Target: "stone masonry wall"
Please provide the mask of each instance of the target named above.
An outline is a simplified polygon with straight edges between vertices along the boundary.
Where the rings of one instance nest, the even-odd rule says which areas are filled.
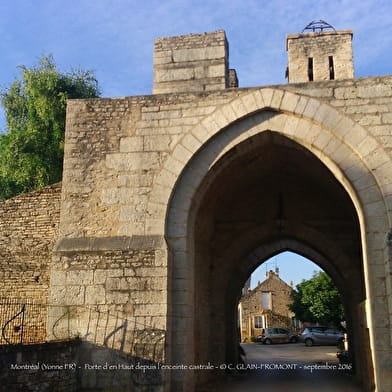
[[[156,218],[162,212],[153,210],[147,212],[147,204],[154,183],[159,183],[160,179],[156,178],[165,160],[169,159],[176,165],[176,159],[169,157],[179,139],[219,105],[226,103],[237,94],[234,89],[231,93],[227,91],[208,93],[177,94],[133,97],[121,99],[73,100],[68,103],[66,140],[63,182],[63,197],[66,202],[62,204],[60,236],[75,237],[102,237],[144,235],[155,231]]]
[[[78,340],[21,346],[20,345],[4,346],[0,347],[0,392],[7,392],[110,392],[114,391],[123,392],[157,392],[162,390],[162,374],[156,362],[125,354],[119,351]]]
[[[333,69],[333,80],[350,79],[354,77],[352,45],[352,37],[353,33],[350,29],[345,31],[336,31],[332,32],[292,34],[288,35],[286,40],[287,44],[289,79],[290,83],[307,82],[310,80],[308,75],[309,63],[309,58],[312,58],[312,72],[314,81],[331,80],[330,65]],[[333,59],[333,64],[330,64],[329,59],[330,55]]]
[[[17,313],[23,304],[27,304],[25,316],[24,342],[46,341],[46,306],[49,283],[49,265],[52,255],[52,250],[57,234],[59,223],[60,200],[61,184],[55,184],[34,192],[23,194],[0,203],[0,326]],[[20,336],[7,330],[6,335],[19,342]],[[16,324],[20,328],[20,320],[15,320]],[[5,343],[1,337],[0,343]]]
[[[155,40],[154,47],[154,86],[153,90],[154,94],[165,93],[218,90],[227,88],[229,84],[228,55],[228,45],[224,31],[217,31],[217,32],[205,34],[193,34],[176,37],[160,38]]]
[[[63,342],[59,343],[51,343],[21,346],[4,346],[0,348],[0,392],[6,392],[71,392],[79,391],[77,379],[77,352],[80,342]]]
[[[139,238],[116,237],[97,240],[61,240],[54,255],[51,276],[50,310],[48,337],[53,340],[80,337],[90,342],[107,347],[155,361],[162,360],[164,340],[162,338],[166,330],[167,288],[167,273],[165,252],[162,248],[161,237]],[[143,355],[138,351],[141,344],[143,345]]]
[[[268,102],[272,107],[298,113],[278,116],[276,121],[285,121],[281,128],[319,122],[323,128],[313,135],[306,126],[304,139],[312,145],[312,137],[327,138],[329,126],[332,130],[338,118],[340,132],[346,123],[350,128],[356,123],[363,126],[376,139],[366,140],[367,133],[357,126],[347,131],[365,162],[369,153],[377,170],[375,176],[384,176],[385,152],[390,155],[392,139],[392,76],[350,80],[318,82],[267,87],[225,90],[209,92],[164,94],[116,99],[74,100],[68,104],[60,233],[54,259],[50,300],[54,303],[50,313],[49,328],[54,338],[77,335],[102,342],[109,337],[118,348],[125,340],[110,333],[116,331],[116,318],[126,319],[129,325],[141,325],[145,328],[176,331],[183,340],[180,344],[186,349],[186,331],[189,321],[186,317],[169,319],[170,326],[163,322],[175,300],[175,308],[186,309],[188,259],[180,255],[176,266],[178,279],[172,281],[165,235],[165,217],[174,186],[187,162],[209,137],[213,140],[215,130],[224,129],[229,123],[264,108],[261,102]],[[385,270],[380,254],[385,243],[385,235],[381,232],[371,235],[372,255],[381,265],[373,267],[377,273],[371,278],[379,296],[373,302],[384,300],[386,283]],[[185,221],[179,208],[170,233],[171,246],[177,242],[176,233],[184,233]],[[324,103],[334,107],[345,116],[325,117],[330,111]],[[368,208],[374,209],[374,219],[382,208],[376,203]],[[148,245],[144,242],[153,237],[159,239],[159,244]],[[385,200],[391,202],[392,193],[385,187]],[[133,269],[136,275],[128,275],[133,262],[141,264]],[[196,178],[200,177],[200,168],[193,166]],[[384,331],[388,334],[389,320],[385,319]],[[120,263],[109,261],[117,256],[121,259]],[[216,145],[216,150],[220,153],[225,146]],[[194,183],[189,183],[189,193],[193,192]],[[156,302],[153,298],[157,291],[161,291]],[[143,281],[146,289],[138,290]],[[90,331],[92,325],[99,325],[94,331]],[[296,94],[285,94],[285,90]],[[379,153],[379,166],[376,161]]]
[[[292,91],[303,91],[304,94],[308,95],[327,103],[346,114],[360,125],[366,127],[369,131],[380,143],[388,153],[392,155],[392,76],[384,76],[380,77],[362,78],[337,82],[329,82],[311,83],[292,85],[286,86]]]
[[[189,132],[199,124],[203,125],[206,116],[239,96],[244,96],[255,89],[237,89],[206,93],[195,93],[134,97],[130,98],[72,101],[68,104],[66,155],[64,167],[64,198],[67,202],[63,204],[61,234],[70,237],[97,237],[163,234],[160,228],[166,207],[150,199],[153,187],[167,193],[165,178],[157,176],[165,162],[174,169],[180,166],[190,153],[185,145],[193,146],[199,142]],[[334,107],[367,128],[382,144],[387,152],[391,152],[392,144],[391,128],[392,124],[391,106],[392,102],[392,76],[348,80],[281,85],[277,88],[313,97]],[[181,148],[176,148],[179,141],[185,134]],[[146,209],[150,202],[150,210]]]

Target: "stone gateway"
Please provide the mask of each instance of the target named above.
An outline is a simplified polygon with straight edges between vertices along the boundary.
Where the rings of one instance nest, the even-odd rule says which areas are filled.
[[[154,95],[109,99],[70,100],[67,109],[64,168],[60,202],[56,191],[46,214],[55,219],[58,203],[60,216],[51,238],[55,243],[46,268],[51,277],[40,289],[48,296],[47,340],[60,340],[79,337],[89,363],[102,363],[122,352],[121,362],[152,367],[160,363],[183,366],[167,371],[140,372],[133,380],[135,390],[164,391],[195,391],[221,374],[219,370],[191,371],[193,365],[235,363],[238,353],[237,307],[242,287],[252,271],[270,257],[284,250],[294,251],[314,261],[332,277],[343,297],[356,377],[367,391],[390,392],[392,387],[392,249],[390,241],[392,196],[392,76],[353,78],[352,31],[324,31],[287,35],[288,84],[265,87],[238,88],[236,72],[229,68],[228,45],[224,31],[157,39],[154,45]],[[85,371],[80,388],[99,390],[117,380],[96,381],[100,378]],[[1,204],[4,233],[13,225],[8,206],[16,208],[18,197]],[[0,246],[21,263],[8,237],[2,237]]]

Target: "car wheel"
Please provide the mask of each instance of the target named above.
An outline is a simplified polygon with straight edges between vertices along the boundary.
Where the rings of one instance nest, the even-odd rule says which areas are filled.
[[[290,338],[290,343],[296,343],[297,341],[296,336],[295,338],[294,336]]]
[[[309,338],[308,337],[305,341],[305,345],[309,347],[313,345],[313,340]]]
[[[264,344],[269,345],[273,342],[271,340],[267,338],[266,340],[265,338]]]

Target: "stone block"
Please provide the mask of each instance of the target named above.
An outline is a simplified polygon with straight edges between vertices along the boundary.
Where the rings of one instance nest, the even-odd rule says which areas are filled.
[[[281,110],[289,112],[294,112],[294,111],[297,106],[299,99],[299,95],[297,95],[290,93],[286,91],[283,96],[282,101],[280,106]]]
[[[173,56],[174,62],[180,62],[197,61],[219,59],[224,59],[226,55],[224,46],[206,46],[208,47],[194,48],[190,48],[175,50],[173,52]]]
[[[335,88],[334,93],[335,98],[338,99],[346,100],[349,99],[353,99],[357,98],[358,94],[358,92],[357,88],[353,87],[337,87],[339,88]]]
[[[132,277],[136,276],[136,273],[135,268],[124,268],[124,277]]]
[[[111,269],[106,269],[107,277],[113,278],[114,277],[122,277],[124,273],[123,270],[123,269],[118,268],[115,268]]]
[[[176,81],[181,80],[189,80],[194,79],[195,75],[194,70],[193,68],[187,68],[161,69],[157,68],[155,73],[154,80],[155,83],[166,82]]]
[[[110,204],[117,204],[119,201],[120,197],[119,192],[120,192],[118,188],[106,188],[101,190],[101,198],[103,203]]]
[[[103,284],[106,282],[107,274],[107,270],[104,269],[100,270],[98,269],[94,271],[94,275],[93,282],[95,285],[102,284]]]
[[[93,284],[93,271],[91,270],[71,270],[73,271],[68,271],[66,275],[66,283],[68,286],[75,285],[89,285]]]
[[[172,153],[173,158],[178,160],[180,162],[185,163],[189,161],[192,156],[193,155],[191,151],[190,151],[180,144],[177,144]]]
[[[139,136],[134,136],[130,137],[124,137],[120,139],[120,152],[139,152],[143,151],[143,141],[144,143],[143,137]]]
[[[115,153],[106,155],[106,168],[113,169],[121,171],[132,171],[151,170],[156,169],[160,167],[160,154],[157,152],[133,152],[129,153]]]
[[[312,118],[315,114],[320,105],[320,102],[317,100],[313,99],[309,99],[307,104],[304,110],[303,114],[305,117]]]
[[[207,71],[207,76],[210,77],[225,77],[226,68],[225,63],[223,63],[221,64],[208,66]]]
[[[85,302],[87,305],[104,304],[106,303],[105,292],[106,294],[105,287],[102,285],[96,285],[92,286],[87,286],[86,289],[85,298]]]
[[[166,305],[164,304],[142,304],[140,305],[135,305],[134,315],[137,316],[155,316],[164,315],[166,311]]]
[[[55,305],[65,305],[66,291],[66,287],[65,285],[63,286],[52,286],[50,291],[51,305],[53,305],[57,308],[62,308]]]
[[[172,53],[172,51],[170,50],[167,50],[163,51],[155,51],[154,54],[154,66],[165,64],[169,64],[173,62]]]
[[[66,273],[65,271],[53,270],[51,271],[50,284],[52,286],[64,286],[66,283]]]
[[[308,98],[301,95],[294,110],[294,113],[301,115],[305,109],[308,102]]]
[[[264,102],[266,108],[267,107],[271,107],[271,101],[273,96],[274,90],[270,88],[263,88],[261,91],[262,98]]]
[[[144,138],[144,142],[143,147],[144,151],[169,151],[170,149],[171,137],[168,135],[153,135],[149,136],[145,136]]]
[[[105,288],[106,286],[106,290],[110,291],[121,290],[127,290],[129,289],[129,285],[127,279],[124,277],[116,277],[112,278],[107,278]]]
[[[392,90],[390,85],[386,84],[370,84],[372,85],[363,86],[359,86],[358,89],[358,96],[361,98],[374,98],[379,96],[382,97],[388,97],[392,96]]]
[[[231,102],[230,107],[233,111],[238,119],[239,118],[240,118],[247,114],[247,109],[241,99],[235,99],[235,100]],[[211,128],[208,122],[202,121],[203,125],[207,128],[205,129],[209,129]]]
[[[176,175],[177,175],[183,170],[184,166],[183,162],[182,162],[170,155],[166,160],[165,163],[164,167],[169,171]]]
[[[275,89],[271,100],[271,107],[273,108],[280,109],[280,105],[283,98],[284,92],[281,90]]]
[[[117,291],[110,291],[106,292],[106,303],[109,304],[124,304],[128,302],[129,300],[130,293],[129,292]]]
[[[66,289],[66,294],[64,298],[63,296],[62,302],[63,304],[72,305],[84,305],[85,303],[85,286],[81,286],[75,285],[73,286],[67,286]]]

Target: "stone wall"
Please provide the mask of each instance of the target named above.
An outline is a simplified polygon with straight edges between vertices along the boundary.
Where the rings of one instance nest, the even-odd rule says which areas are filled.
[[[78,340],[31,345],[0,346],[0,392],[110,392],[114,391],[123,392],[158,392],[162,390],[162,371],[159,363],[139,357],[128,355],[108,347],[99,346]]]
[[[168,198],[171,191],[169,184],[174,183],[177,169],[183,166],[192,153],[194,146],[199,146],[209,127],[215,126],[211,121],[227,123],[227,119],[221,115],[212,121],[208,116],[217,111],[226,113],[227,118],[235,118],[235,111],[241,111],[246,105],[246,97],[257,91],[271,95],[270,88],[243,89],[205,93],[190,93],[134,97],[121,99],[77,100],[69,102],[67,117],[67,133],[64,169],[64,199],[68,201],[62,205],[61,234],[70,237],[96,237],[162,234],[162,221],[166,211],[166,205],[161,205],[152,189]],[[391,152],[392,138],[390,130],[392,123],[391,109],[392,101],[392,77],[386,76],[341,81],[321,82],[275,86],[281,93],[276,95],[271,103],[280,105],[284,90],[305,96],[294,103],[292,110],[300,110],[309,96],[318,100],[306,109],[307,113],[315,112],[322,103],[329,104],[368,130],[380,143],[387,152]],[[363,136],[358,133],[358,144]],[[233,100],[238,108],[232,107]]]
[[[50,392],[54,391],[59,392],[73,392],[80,391],[77,384],[77,351],[79,348],[79,342],[62,342],[60,343],[50,343],[39,345],[15,346],[6,346],[0,347],[0,391],[5,392]]]
[[[65,155],[63,181],[63,197],[66,202],[62,204],[60,236],[75,237],[106,237],[156,234],[155,223],[161,223],[162,206],[157,205],[148,212],[147,207],[153,185],[163,184],[158,175],[165,161],[169,159],[173,166],[178,166],[178,156],[169,157],[181,137],[190,131],[219,105],[226,103],[236,95],[235,90],[230,93],[224,90],[208,94],[198,93],[131,97],[120,99],[71,100],[68,104]]]
[[[228,45],[224,31],[218,31],[213,33],[197,34],[156,39],[154,45],[154,86],[153,90],[154,94],[170,92],[178,92],[207,91],[225,89],[229,86],[228,53]]]
[[[352,45],[352,39],[353,33],[350,29],[343,31],[334,31],[292,34],[288,35],[286,39],[286,44],[288,55],[288,77],[290,83],[329,80],[350,79],[354,77]]]
[[[161,237],[141,238],[116,237],[97,240],[82,239],[70,240],[63,239],[56,247],[51,274],[49,329],[49,339],[62,339],[80,337],[92,342],[105,345],[108,337],[112,338],[111,347],[128,353],[133,352],[132,340],[134,331],[166,331],[167,285],[167,269]],[[128,325],[119,332],[118,327]],[[147,349],[145,356],[149,355]]]
[[[22,305],[26,304],[24,319],[24,329],[22,338],[24,342],[46,341],[46,307],[49,283],[49,266],[52,256],[52,249],[56,240],[59,223],[60,201],[61,184],[55,184],[34,192],[23,194],[0,203],[0,327],[22,309]],[[7,330],[6,334],[13,343],[20,342],[21,315]],[[13,327],[17,327],[18,331],[14,333]],[[5,343],[1,336],[0,343]]]
[[[392,76],[361,78],[336,82],[327,82],[311,83],[292,85],[287,85],[290,91],[300,91],[309,96],[313,97],[334,107],[368,130],[388,153],[392,155],[392,115],[391,111],[392,107]],[[358,143],[362,142],[359,136]]]
[[[23,194],[0,203],[0,297],[38,298],[47,296],[47,291],[49,283],[48,264],[51,259],[51,253],[57,234],[59,219],[61,184],[56,184],[28,194]]]

